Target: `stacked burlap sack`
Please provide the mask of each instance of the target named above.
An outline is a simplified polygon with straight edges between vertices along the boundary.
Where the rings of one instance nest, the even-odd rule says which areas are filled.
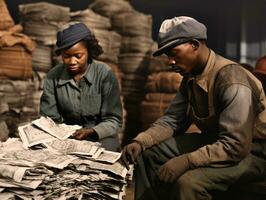
[[[123,33],[121,51],[119,58],[119,65],[124,74],[122,82],[123,89],[123,93],[125,100],[126,109],[128,113],[127,122],[127,126],[128,126],[124,141],[126,143],[134,137],[141,130],[140,111],[140,104],[144,96],[144,87],[146,80],[148,72],[148,68],[149,60],[151,52],[150,50],[152,43],[151,35],[152,21],[151,16],[136,12],[121,14],[112,21],[115,23],[115,27],[122,35]],[[122,24],[119,28],[118,24]],[[142,29],[138,29],[139,26]]]
[[[6,30],[14,26],[14,22],[10,15],[4,0],[0,0],[0,30]]]
[[[56,37],[57,31],[63,27],[63,26],[69,22],[70,18],[70,8],[57,5],[51,3],[41,2],[36,3],[32,3],[24,4],[19,5],[20,19],[22,26],[23,24],[24,32],[36,42],[36,48],[33,55],[33,67],[34,71],[41,72],[47,72],[53,66],[52,57],[52,51],[55,45],[56,41]]]
[[[175,96],[176,92],[179,90],[180,84],[182,80],[182,76],[180,74],[170,71],[167,63],[168,59],[166,55],[164,55],[157,57],[150,57],[149,73],[145,87],[146,94],[144,99],[141,103],[141,114],[142,128],[143,130],[147,129],[150,125],[152,123],[161,116],[162,116],[169,105],[171,101]],[[156,49],[155,45],[152,49]]]
[[[118,32],[122,37],[119,59],[118,64],[119,67],[123,73],[122,84],[122,92],[124,97],[126,112],[127,110],[126,127],[124,135],[123,143],[127,143],[132,138],[139,132],[141,127],[140,114],[140,104],[144,95],[144,87],[147,76],[147,67],[149,62],[150,52],[152,41],[151,37],[152,29],[152,19],[151,15],[146,15],[135,10],[128,1],[122,0],[94,0],[89,7],[94,11],[111,19],[111,23],[112,29]]]
[[[1,12],[1,24],[9,24],[4,31],[1,25],[0,38],[0,60],[1,58],[0,67],[0,136],[1,140],[5,140],[8,135],[15,136],[18,124],[23,123],[38,117],[39,101],[35,101],[36,97],[40,96],[38,89],[39,83],[37,79],[35,79],[32,70],[32,56],[35,46],[34,42],[27,36],[22,33],[22,25],[14,25],[14,22],[11,22],[12,19],[7,9],[4,1],[0,1],[0,10],[4,9],[5,12]],[[6,19],[6,22],[3,20]]]

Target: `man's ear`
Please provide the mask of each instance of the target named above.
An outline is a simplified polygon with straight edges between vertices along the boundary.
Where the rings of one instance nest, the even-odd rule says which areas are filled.
[[[200,45],[200,42],[198,40],[194,39],[192,41],[191,39],[191,44],[193,49],[198,49]]]

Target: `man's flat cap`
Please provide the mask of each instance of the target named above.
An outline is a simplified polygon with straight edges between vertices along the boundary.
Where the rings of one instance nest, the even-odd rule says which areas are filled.
[[[193,39],[207,39],[207,30],[205,25],[199,22],[193,18],[185,16],[181,16],[179,17],[175,17],[171,19],[167,19],[162,22],[162,23],[159,31],[157,43],[158,41],[158,50],[156,50],[153,54],[153,56],[158,56],[162,54],[168,49],[170,48],[189,41]]]

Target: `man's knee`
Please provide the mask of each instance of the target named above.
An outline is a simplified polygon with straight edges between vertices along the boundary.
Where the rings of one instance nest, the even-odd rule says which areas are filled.
[[[184,174],[180,177],[179,178],[176,182],[176,185],[179,190],[187,190],[189,188],[191,190],[197,189],[198,185],[197,180],[194,180],[196,179],[192,177],[187,173]]]
[[[155,157],[155,153],[152,148],[148,148],[150,149],[147,149],[140,154],[144,157],[142,158],[146,158]]]
[[[211,199],[210,194],[208,193],[204,184],[204,180],[202,180],[201,181],[200,176],[197,176],[194,171],[189,171],[184,174],[176,181],[175,186],[180,196],[184,196],[183,197],[179,199],[184,199],[184,197],[189,199]],[[197,172],[200,173],[202,172]]]

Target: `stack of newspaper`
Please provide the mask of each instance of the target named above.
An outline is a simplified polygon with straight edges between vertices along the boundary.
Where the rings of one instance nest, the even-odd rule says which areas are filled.
[[[3,200],[18,197],[25,200],[32,199],[40,200],[45,199],[118,199],[122,199],[125,193],[125,188],[127,183],[132,180],[127,180],[128,175],[128,171],[118,160],[122,153],[108,151],[101,147],[100,144],[88,141],[82,141],[66,138],[61,134],[65,131],[69,136],[78,128],[72,126],[55,124],[50,118],[41,118],[19,128],[20,138],[10,138],[4,143],[0,143],[0,199]],[[42,128],[40,124],[44,125]]]

